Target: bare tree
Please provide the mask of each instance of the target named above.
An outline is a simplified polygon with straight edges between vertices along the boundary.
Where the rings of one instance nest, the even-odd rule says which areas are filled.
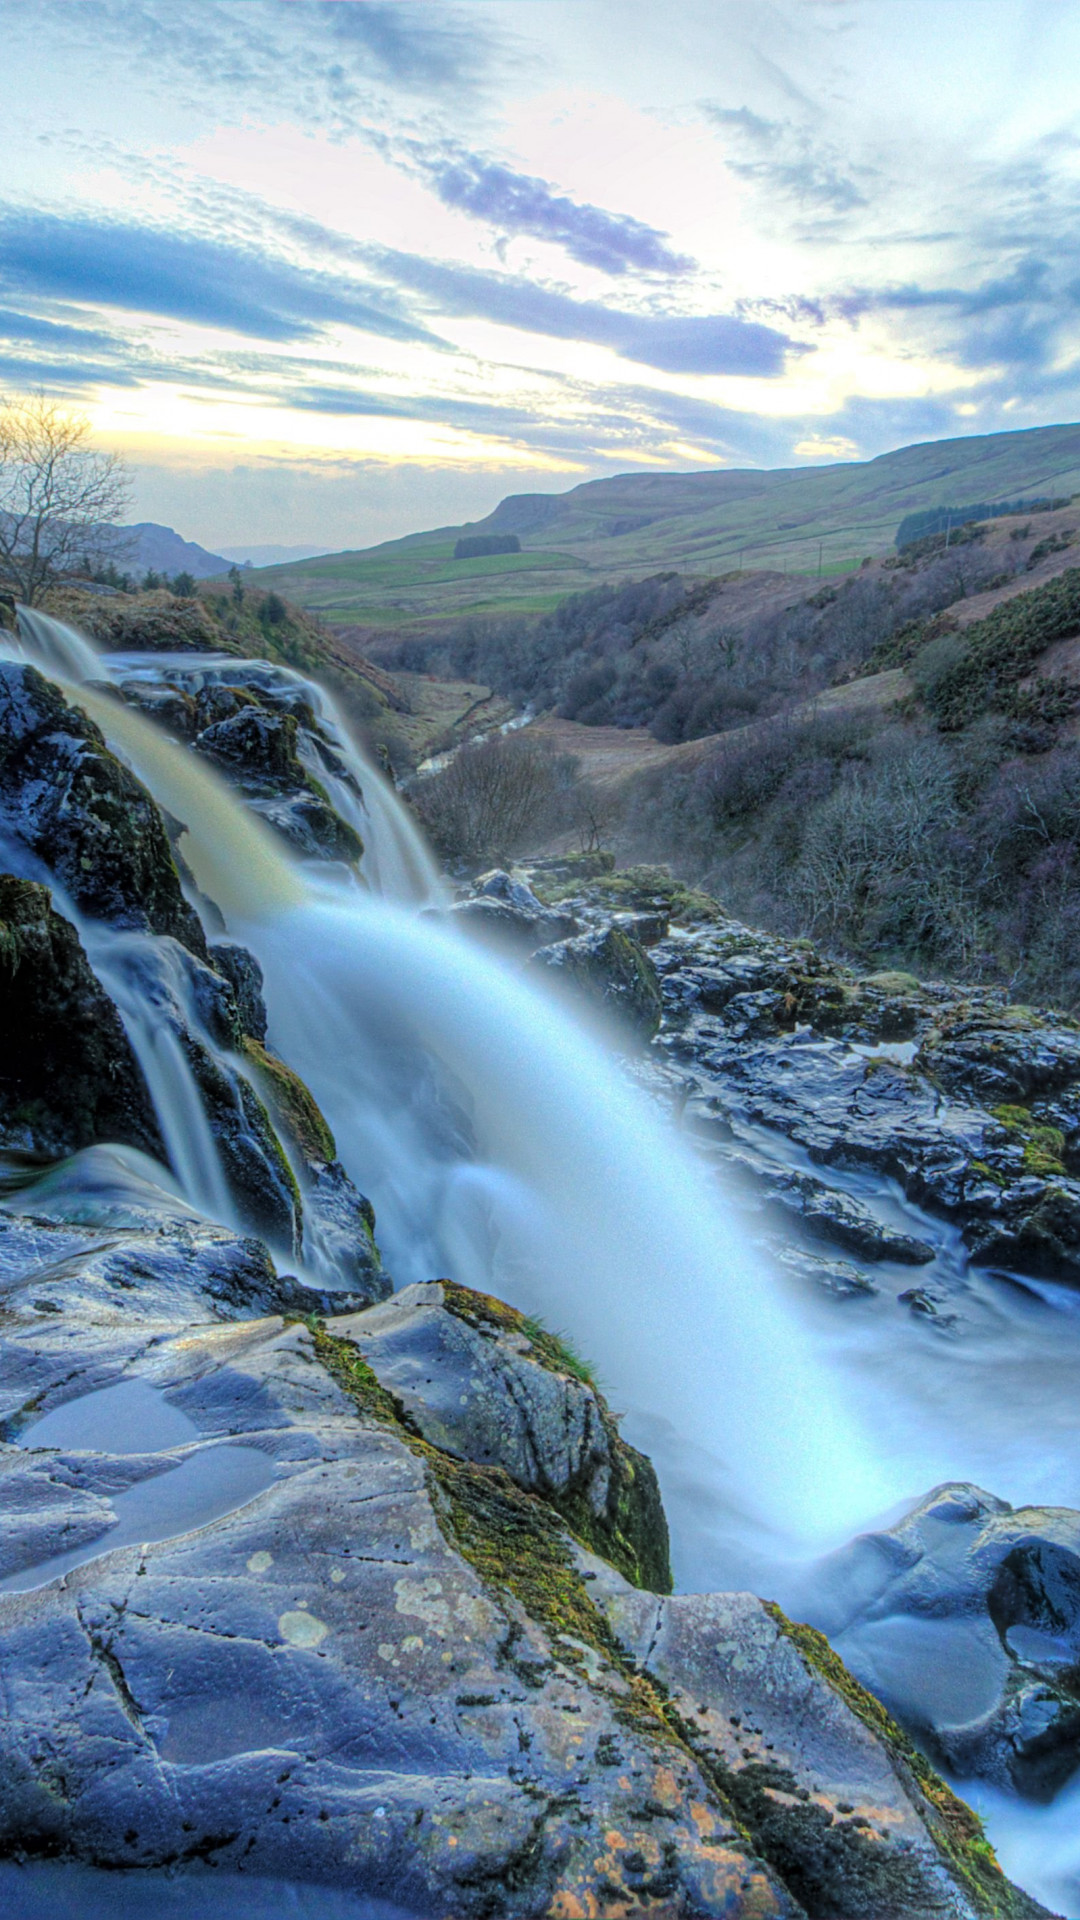
[[[574,763],[540,742],[518,735],[492,738],[462,747],[444,769],[418,782],[412,796],[415,809],[438,850],[446,857],[475,864],[487,861],[503,862],[514,855],[525,843],[543,839],[546,830],[571,802]]]
[[[39,394],[0,400],[0,568],[10,589],[25,605],[34,606],[51,584],[86,560],[102,562],[123,552],[125,536],[112,524],[129,510],[130,484],[126,468],[116,456],[96,451],[89,444],[89,419]]]

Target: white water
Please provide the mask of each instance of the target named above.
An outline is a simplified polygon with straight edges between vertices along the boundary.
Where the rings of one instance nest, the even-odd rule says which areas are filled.
[[[801,1308],[748,1250],[717,1184],[627,1081],[598,1038],[513,969],[465,940],[373,893],[300,872],[216,776],[137,714],[90,689],[76,695],[159,799],[189,827],[184,850],[198,881],[265,966],[272,1042],[309,1083],[333,1127],[348,1170],[376,1204],[379,1238],[398,1283],[443,1272],[512,1299],[570,1335],[597,1365],[611,1398],[655,1456],[675,1530],[675,1558],[682,1584],[752,1572],[781,1592],[795,1562],[870,1520],[885,1507],[979,1463],[983,1482],[1008,1498],[1034,1497],[1018,1480],[1031,1460],[1048,1410],[1020,1311],[1010,1323],[1018,1354],[941,1346],[922,1364],[907,1335],[837,1333],[836,1316]],[[992,1805],[992,1830],[1007,1837],[1007,1861],[1032,1886],[1043,1833],[1054,1853],[1055,1886],[1080,1910],[1080,1837],[1069,1841],[1058,1804],[1049,1810]],[[403,811],[389,789],[355,823],[368,842],[370,881],[414,901],[418,895],[385,823]],[[372,776],[352,747],[346,768],[367,792]],[[1063,1367],[1074,1344],[1074,1326],[1061,1316]],[[1053,1462],[1038,1497],[1055,1498]],[[195,1174],[180,1175],[194,1201]],[[845,1411],[862,1400],[862,1422]],[[964,1408],[955,1433],[948,1414]]]

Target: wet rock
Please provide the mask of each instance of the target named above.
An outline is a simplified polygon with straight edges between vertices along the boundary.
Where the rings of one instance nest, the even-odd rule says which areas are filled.
[[[279,1137],[287,1144],[302,1197],[304,1254],[369,1303],[386,1298],[392,1284],[383,1271],[374,1233],[375,1217],[371,1203],[360,1194],[336,1156],[336,1143],[322,1113],[306,1085],[280,1058],[250,1036],[241,1040],[241,1050],[253,1072]]]
[[[476,1464],[501,1467],[517,1485],[550,1501],[578,1532],[637,1585],[668,1592],[671,1585],[668,1532],[652,1463],[620,1439],[615,1422],[587,1372],[564,1345],[502,1302],[444,1281],[403,1288],[389,1303],[340,1326],[357,1344],[379,1380],[432,1445]]]
[[[838,1299],[866,1298],[877,1294],[878,1288],[865,1270],[848,1261],[810,1253],[785,1241],[769,1238],[770,1251],[779,1264]]]
[[[53,909],[47,887],[0,874],[0,1137],[7,1146],[46,1157],[67,1154],[100,1140],[120,1141],[161,1157],[163,1149],[151,1102],[118,1012],[93,974],[74,927]]]
[[[659,1028],[663,1005],[656,972],[646,951],[625,932],[613,926],[602,931],[589,932],[538,950],[532,957],[530,965],[543,968],[567,982],[620,1021],[640,1038],[650,1039]]]
[[[647,1672],[664,1686],[688,1739],[763,1856],[775,1864],[805,1912],[822,1920],[892,1920],[900,1914],[993,1913],[1034,1916],[1042,1910],[1007,1885],[984,1854],[979,1822],[928,1769],[921,1756],[845,1671],[821,1636],[787,1621],[778,1609],[747,1594],[693,1595],[653,1600],[604,1582],[598,1595],[617,1634]]]
[[[239,702],[234,712],[204,728],[194,742],[196,750],[212,760],[244,793],[250,807],[306,857],[357,862],[363,855],[363,843],[356,830],[337,814],[324,791],[306,769],[299,755],[299,724],[295,713],[265,708],[249,690],[218,686],[205,691],[219,700],[230,698]],[[314,721],[305,702],[304,715]]]
[[[885,1226],[868,1206],[851,1195],[827,1186],[810,1175],[779,1171],[767,1175],[762,1185],[771,1203],[796,1216],[809,1231],[846,1248],[865,1259],[923,1266],[935,1258],[934,1248],[928,1243]]]
[[[135,707],[156,723],[180,739],[191,740],[200,727],[196,705],[191,695],[170,684],[152,684],[140,679],[121,681],[114,689],[127,704]]]
[[[81,912],[121,927],[140,928],[177,937],[197,954],[205,954],[205,941],[199,921],[182,894],[179,876],[161,813],[147,791],[107,748],[100,730],[33,667],[0,662],[0,826],[49,869]]]
[[[1013,1507],[974,1486],[956,1482],[936,1489],[895,1527],[861,1537],[824,1565],[815,1615],[852,1669],[953,1773],[977,1777],[1038,1800],[1050,1799],[1080,1765],[1080,1515],[1068,1509]]]
[[[210,954],[212,964],[233,988],[239,1034],[261,1043],[265,1041],[268,1019],[263,993],[263,974],[257,959],[247,948],[231,941],[214,941]]]
[[[1080,1080],[1080,1029],[1058,1017],[1035,1018],[1028,1009],[1014,1008],[983,1013],[957,1014],[929,1036],[918,1054],[919,1064],[948,1094],[971,1098],[989,1109],[1004,1104],[1025,1104],[1034,1097],[1049,1095]]]
[[[576,933],[580,925],[572,915],[549,909],[524,882],[501,870],[496,870],[480,877],[470,898],[452,904],[445,912],[456,922],[518,953],[532,953],[538,948]]]
[[[320,794],[305,790],[297,793],[250,799],[251,810],[259,815],[303,857],[356,863],[363,856],[363,842],[356,832]]]
[[[391,1279],[384,1271],[375,1236],[375,1215],[370,1201],[360,1193],[339,1161],[307,1165],[301,1179],[304,1215],[304,1256],[316,1259],[321,1269],[338,1275],[340,1284],[366,1305],[386,1299],[393,1289]],[[330,1310],[342,1311],[342,1301],[335,1307],[330,1296]]]

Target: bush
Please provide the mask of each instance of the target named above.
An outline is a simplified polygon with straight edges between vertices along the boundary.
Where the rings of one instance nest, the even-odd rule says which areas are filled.
[[[1051,644],[1080,632],[1080,569],[1069,569],[1039,587],[1000,604],[983,619],[963,629],[961,653],[936,677],[926,699],[942,732],[962,729],[979,713],[1011,710],[1014,689]]]

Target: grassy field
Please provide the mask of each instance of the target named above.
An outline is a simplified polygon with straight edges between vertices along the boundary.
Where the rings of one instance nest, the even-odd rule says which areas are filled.
[[[484,521],[259,572],[257,578],[333,624],[375,634],[420,629],[469,615],[542,613],[570,594],[600,583],[673,569],[694,576],[766,568],[808,576],[841,573],[890,548],[903,515],[927,507],[1080,492],[1080,426],[1070,425],[926,443],[858,463],[776,470],[722,470],[683,474],[632,474],[584,484],[564,494],[508,496]],[[453,546],[460,533],[518,533],[521,553],[454,561]]]

